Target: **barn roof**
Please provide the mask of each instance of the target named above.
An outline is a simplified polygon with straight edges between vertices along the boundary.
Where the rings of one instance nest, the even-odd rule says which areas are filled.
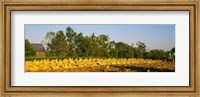
[[[44,51],[45,49],[43,45],[42,44],[32,43],[31,44],[34,48],[36,51]]]

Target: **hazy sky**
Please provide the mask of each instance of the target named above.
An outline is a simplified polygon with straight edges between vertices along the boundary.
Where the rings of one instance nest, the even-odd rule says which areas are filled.
[[[47,32],[51,31],[56,32],[59,30],[66,31],[66,27],[70,26],[74,31],[78,33],[82,32],[84,36],[89,35],[89,36],[93,34],[94,32],[95,36],[99,36],[100,34],[104,34],[109,36],[110,38],[110,40],[114,40],[118,42],[120,41],[123,42],[130,44],[132,43],[135,44],[139,41],[145,43],[147,47],[147,49],[151,50],[152,49],[158,49],[169,50],[173,47],[175,47],[175,25],[173,24],[125,24],[25,24],[25,38],[30,40],[29,41],[32,43],[42,43],[40,42],[44,39],[46,32]]]

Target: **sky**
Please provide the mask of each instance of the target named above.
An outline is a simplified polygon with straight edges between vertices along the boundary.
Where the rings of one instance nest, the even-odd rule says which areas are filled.
[[[64,31],[64,34],[66,31],[66,27],[70,26],[76,33],[78,33],[82,32],[84,36],[89,36],[93,33],[94,33],[96,37],[102,34],[108,35],[110,39],[110,41],[113,40],[117,42],[124,42],[130,44],[134,43],[134,47],[138,41],[145,43],[147,51],[148,50],[157,49],[161,49],[166,51],[171,50],[171,48],[175,47],[175,25],[173,24],[25,24],[25,39],[27,39],[32,43],[41,43],[41,41],[45,38],[46,32],[50,32],[51,31],[56,32],[60,30]]]

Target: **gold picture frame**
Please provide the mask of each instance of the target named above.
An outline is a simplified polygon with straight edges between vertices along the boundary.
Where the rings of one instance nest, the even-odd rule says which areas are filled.
[[[18,95],[27,96],[27,94],[38,94],[46,96],[52,96],[52,94],[71,96],[114,96],[118,97],[127,96],[132,96],[143,97],[150,96],[154,97],[161,96],[159,97],[167,96],[194,97],[200,97],[200,93],[199,84],[200,80],[199,73],[200,75],[199,66],[199,56],[198,58],[199,52],[199,34],[200,28],[199,24],[200,18],[199,6],[200,4],[199,0],[186,0],[182,1],[176,0],[172,2],[171,0],[167,0],[163,1],[159,0],[152,0],[147,2],[144,0],[135,0],[137,1],[129,0],[93,0],[95,1],[87,0],[82,0],[84,1],[78,0],[72,1],[68,0],[64,1],[65,0],[56,0],[59,2],[55,2],[52,0],[45,0],[41,2],[36,2],[33,0],[23,1],[25,0],[15,0],[11,1],[4,0],[1,4],[1,11],[2,15],[1,22],[1,47],[0,46],[1,52],[0,76],[1,82],[0,87],[2,96],[9,96]],[[91,10],[96,11],[100,10],[107,11],[105,10],[127,11],[127,10],[144,11],[189,11],[190,39],[190,79],[189,86],[174,86],[166,87],[162,86],[156,87],[153,86],[149,87],[144,86],[140,87],[136,86],[132,87],[122,86],[124,87],[102,87],[104,86],[96,87],[98,86],[92,87],[75,87],[71,86],[65,87],[54,87],[50,86],[46,87],[42,86],[38,87],[30,86],[25,87],[19,86],[11,86],[11,65],[10,67],[11,61],[10,57],[11,55],[11,43],[10,39],[11,25],[11,10],[20,11],[28,11],[32,10],[45,11],[51,11],[68,10],[72,11],[77,10],[82,11],[86,10],[89,11]],[[150,94],[152,95],[145,95]]]

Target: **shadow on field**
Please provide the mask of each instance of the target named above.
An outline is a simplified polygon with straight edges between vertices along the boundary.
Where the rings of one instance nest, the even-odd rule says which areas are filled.
[[[175,72],[175,70],[168,69],[164,69],[150,68],[139,67],[133,66],[112,66],[112,65],[109,67],[119,68],[119,72],[118,70],[119,73],[120,71],[123,72],[127,71],[132,72]]]

